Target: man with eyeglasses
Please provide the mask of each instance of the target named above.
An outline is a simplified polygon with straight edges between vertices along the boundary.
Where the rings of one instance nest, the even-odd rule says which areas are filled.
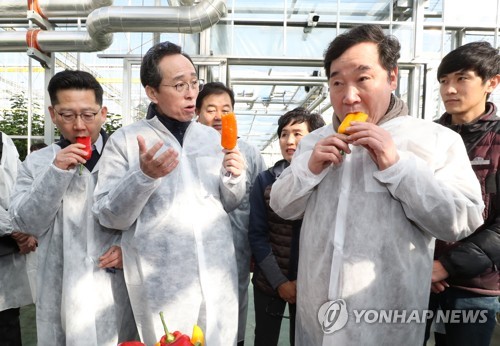
[[[96,182],[100,156],[107,138],[106,133],[101,128],[106,119],[107,108],[102,106],[103,89],[96,79],[87,72],[66,70],[55,74],[49,82],[48,88],[51,104],[49,111],[53,122],[61,133],[61,140],[27,156],[20,169],[12,196],[10,210],[14,227],[39,237],[36,314],[38,345],[104,345],[115,346],[120,341],[135,338],[137,334],[124,281],[120,243],[121,233],[115,230],[102,228],[92,213],[93,192]],[[91,158],[86,160],[85,144],[77,143],[77,137],[90,137],[94,150]]]
[[[244,159],[238,150],[222,150],[219,134],[214,129],[195,122],[195,102],[201,86],[195,67],[189,56],[178,46],[169,42],[155,44],[144,56],[140,71],[141,81],[151,102],[146,118],[119,130],[110,137],[103,154],[95,196],[96,201],[94,208],[102,225],[123,230],[122,242],[126,281],[136,321],[142,341],[148,345],[154,345],[165,333],[158,313],[163,310],[169,329],[189,334],[196,323],[205,331],[206,345],[235,345],[238,325],[238,309],[237,272],[230,220],[227,213],[238,206],[245,193],[246,177]]]

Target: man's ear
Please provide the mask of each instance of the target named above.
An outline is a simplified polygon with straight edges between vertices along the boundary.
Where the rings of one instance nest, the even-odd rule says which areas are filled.
[[[392,90],[396,90],[397,89],[398,77],[398,67],[396,66],[395,68],[390,71],[389,78],[389,82],[392,88]]]
[[[156,104],[158,103],[158,99],[157,97],[158,91],[154,88],[148,85],[145,88],[145,90],[146,94],[151,101]]]
[[[102,106],[101,111],[101,117],[103,124],[106,120],[106,116],[107,117],[108,110],[106,106]]]
[[[500,83],[500,74],[498,74],[488,80],[487,83],[489,84],[486,91],[491,94]]]
[[[48,108],[51,118],[52,122],[55,124],[56,124],[55,119],[56,121],[56,115],[52,106],[49,106]]]

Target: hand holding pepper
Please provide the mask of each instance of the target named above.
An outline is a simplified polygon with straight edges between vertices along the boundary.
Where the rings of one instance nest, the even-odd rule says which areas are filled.
[[[350,124],[346,129],[348,132],[347,140],[350,144],[363,147],[367,150],[370,157],[375,163],[379,170],[383,170],[395,164],[399,159],[399,155],[395,144],[391,134],[381,126],[364,120],[367,115],[361,112],[353,114],[354,119],[349,120],[347,115],[343,122]],[[338,132],[342,131],[341,127],[339,127]]]
[[[74,143],[60,150],[57,154],[53,162],[56,167],[62,170],[69,170],[73,168],[79,164],[84,164],[86,161],[85,156],[87,155],[87,151],[84,150],[84,145],[79,143]]]

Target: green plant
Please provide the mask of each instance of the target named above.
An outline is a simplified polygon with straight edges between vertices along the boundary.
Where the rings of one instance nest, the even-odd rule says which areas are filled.
[[[9,109],[3,110],[0,114],[1,121],[0,124],[0,130],[6,134],[12,136],[28,136],[28,101],[24,94],[21,93],[12,95],[9,100],[11,105]],[[31,135],[36,136],[43,136],[44,132],[44,116],[41,107],[37,102],[32,102],[32,112]],[[26,139],[13,139],[19,153],[20,158],[22,161],[26,157],[28,149]]]

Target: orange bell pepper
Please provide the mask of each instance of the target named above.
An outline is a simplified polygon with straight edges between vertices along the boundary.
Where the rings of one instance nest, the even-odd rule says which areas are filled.
[[[337,132],[341,134],[345,134],[346,128],[350,126],[351,121],[366,122],[368,118],[368,114],[361,112],[358,112],[354,113],[350,113],[346,115],[346,116],[340,125],[337,131]]]
[[[237,140],[237,125],[236,118],[234,113],[230,113],[226,114],[223,114],[221,119],[222,123],[221,145],[224,149],[231,150],[236,146]]]

